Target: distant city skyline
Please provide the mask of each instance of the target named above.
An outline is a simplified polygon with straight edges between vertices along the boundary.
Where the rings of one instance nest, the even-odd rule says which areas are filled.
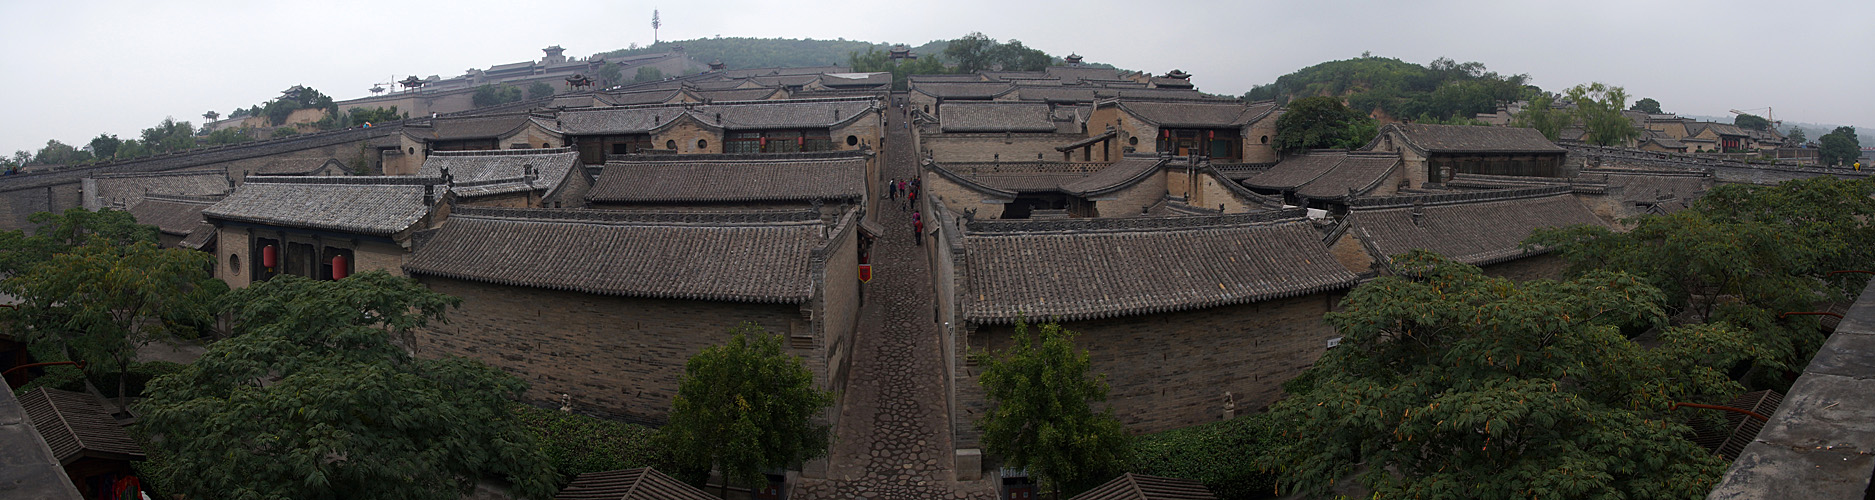
[[[1865,91],[1872,70],[1860,58],[1875,36],[1857,23],[1875,13],[1875,3],[1810,1],[1775,4],[1735,1],[1697,3],[1580,2],[1561,9],[1481,1],[1439,1],[1414,3],[1322,2],[1005,2],[957,1],[904,5],[837,0],[791,11],[770,4],[732,0],[687,5],[575,1],[523,8],[497,2],[385,3],[345,0],[316,6],[222,1],[180,4],[13,2],[0,4],[0,16],[16,22],[0,36],[0,61],[14,76],[0,80],[0,110],[19,118],[0,125],[0,152],[37,151],[49,138],[80,147],[102,132],[129,139],[167,117],[199,124],[206,110],[223,114],[264,102],[292,85],[307,85],[341,100],[371,95],[366,89],[397,76],[455,76],[470,68],[539,59],[542,46],[559,45],[576,57],[652,43],[652,12],[660,18],[657,39],[679,40],[719,36],[836,39],[916,45],[978,31],[1062,56],[1075,52],[1093,61],[1158,74],[1182,68],[1203,91],[1234,96],[1310,64],[1371,54],[1424,64],[1438,57],[1480,62],[1500,74],[1529,74],[1533,83],[1553,92],[1587,81],[1623,86],[1633,98],[1654,97],[1670,113],[1729,117],[1728,110],[1776,109],[1777,118],[1792,122],[1859,124],[1875,109],[1875,95]]]

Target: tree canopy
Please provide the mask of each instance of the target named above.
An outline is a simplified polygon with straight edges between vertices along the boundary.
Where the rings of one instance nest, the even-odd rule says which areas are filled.
[[[1664,114],[1658,101],[1652,98],[1642,98],[1634,103],[1629,109],[1635,111],[1652,114]]]
[[[1832,165],[1847,166],[1857,162],[1861,154],[1859,140],[1854,127],[1842,126],[1819,138],[1819,161],[1825,165]]]
[[[977,421],[987,453],[1001,456],[1009,467],[1024,468],[1042,480],[1043,487],[1055,493],[1056,498],[1067,498],[1092,488],[1120,473],[1129,460],[1129,437],[1109,407],[1096,411],[1092,405],[1106,401],[1109,389],[1103,375],[1089,375],[1089,353],[1074,346],[1073,333],[1054,323],[1045,324],[1032,336],[1027,322],[1018,322],[1012,337],[1013,344],[1005,350],[976,354],[980,368],[979,382],[994,406]]]
[[[769,334],[758,325],[745,323],[730,330],[731,336],[724,345],[706,347],[688,360],[666,425],[661,430],[668,449],[686,477],[716,467],[731,481],[747,485],[765,484],[763,472],[825,455],[831,431],[813,419],[834,401],[831,394],[815,388],[813,375],[798,357],[783,352],[781,336]]]
[[[519,88],[504,84],[499,85],[493,84],[485,84],[476,88],[471,98],[473,105],[477,107],[485,107],[514,102],[523,101],[523,91]]]
[[[848,63],[856,72],[889,72],[893,74],[893,90],[908,90],[908,79],[909,75],[944,74],[949,72],[941,57],[934,54],[922,56],[918,59],[902,60],[891,59],[889,52],[869,48],[863,53],[856,52],[849,54]]]
[[[1686,438],[1693,432],[1688,419],[1712,418],[1710,414],[1670,411],[1673,401],[1724,402],[1743,389],[1724,370],[1752,351],[1737,328],[1718,326],[1669,328],[1659,333],[1659,346],[1649,350],[1630,340],[1625,332],[1665,323],[1662,293],[1635,276],[1600,270],[1572,280],[1514,282],[1484,275],[1479,269],[1421,251],[1398,257],[1403,273],[1356,287],[1326,319],[1343,336],[1340,344],[1285,388],[1293,395],[1271,408],[1272,425],[1287,430],[1264,464],[1280,472],[1285,490],[1324,495],[1336,479],[1351,475],[1378,498],[1691,498],[1706,495],[1727,464]]]
[[[1770,121],[1762,117],[1756,115],[1745,113],[1740,113],[1734,117],[1734,124],[1739,127],[1744,129],[1761,131],[1769,129],[1772,125]]]
[[[1305,97],[1324,96],[1343,98],[1349,107],[1364,114],[1378,110],[1392,117],[1416,117],[1424,115],[1440,120],[1471,117],[1478,113],[1495,112],[1499,104],[1523,99],[1537,90],[1527,84],[1528,75],[1500,75],[1486,70],[1483,64],[1475,62],[1460,63],[1443,57],[1423,66],[1390,58],[1366,56],[1359,58],[1321,63],[1280,77],[1273,83],[1255,87],[1244,95],[1247,100],[1275,100],[1282,103]]]
[[[1574,121],[1586,129],[1585,142],[1602,146],[1622,146],[1639,137],[1640,133],[1631,120],[1620,112],[1627,107],[1627,95],[1622,87],[1610,86],[1598,82],[1574,86],[1565,92],[1568,100],[1574,107]]]
[[[1276,149],[1286,152],[1320,148],[1339,148],[1352,149],[1361,147],[1374,138],[1377,132],[1375,121],[1364,114],[1347,107],[1337,98],[1325,96],[1299,98],[1291,101],[1277,121]]]
[[[1807,137],[1803,128],[1799,127],[1793,127],[1786,136],[1790,143],[1801,145],[1807,142]]]
[[[414,281],[374,270],[331,282],[284,275],[227,293],[224,303],[235,324],[235,336],[210,345],[206,355],[178,372],[152,381],[142,404],[144,429],[168,458],[155,475],[179,493],[203,498],[362,498],[455,500],[485,476],[507,480],[519,497],[545,499],[557,491],[556,476],[533,435],[519,425],[507,399],[518,396],[526,384],[499,370],[466,358],[416,359],[394,340],[429,322],[438,320],[460,300],[432,292]]]

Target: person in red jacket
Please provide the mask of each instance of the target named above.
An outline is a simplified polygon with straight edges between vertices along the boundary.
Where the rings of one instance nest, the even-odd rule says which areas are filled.
[[[914,211],[912,220],[914,229],[914,237],[916,245],[922,246],[922,234],[924,230],[924,225],[921,218],[921,214]]]

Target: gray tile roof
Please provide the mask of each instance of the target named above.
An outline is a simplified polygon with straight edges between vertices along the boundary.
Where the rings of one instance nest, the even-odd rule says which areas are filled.
[[[739,302],[800,303],[813,297],[811,261],[827,244],[830,229],[815,210],[726,212],[648,212],[558,209],[500,209],[457,207],[446,223],[417,248],[403,268],[409,273],[516,286],[576,291],[593,294]],[[856,211],[849,211],[831,232],[852,224]]]
[[[1565,150],[1550,141],[1534,128],[1419,124],[1386,124],[1379,133],[1383,135],[1396,130],[1403,136],[1408,146],[1423,153],[1544,153],[1565,154]],[[1372,142],[1366,149],[1374,149]]]
[[[178,247],[200,250],[202,250],[213,244],[218,238],[218,232],[214,225],[205,222],[200,224],[178,243]]]
[[[608,162],[588,195],[590,201],[597,203],[703,203],[860,199],[865,193],[866,156],[860,151],[803,158],[765,158],[758,155],[639,155],[630,160]]]
[[[188,197],[149,195],[128,210],[138,223],[156,226],[161,232],[174,235],[187,236],[197,229],[205,220],[201,214],[203,210],[213,205],[220,200],[223,196],[197,197]]]
[[[643,468],[598,472],[582,473],[555,496],[555,500],[719,500],[701,490],[663,474],[651,468]]]
[[[145,453],[96,398],[89,394],[41,387],[20,396],[19,401],[56,458],[63,464],[68,465],[82,458],[91,457],[115,460],[142,460]]]
[[[940,127],[943,132],[1042,132],[1051,133],[1056,130],[1056,123],[1052,118],[1050,105],[1042,102],[993,102],[947,102],[939,106]]]
[[[969,99],[988,100],[1013,91],[1016,87],[1006,82],[941,82],[919,81],[913,80],[910,85],[911,91],[922,93],[934,97],[945,99]]]
[[[94,176],[95,193],[87,193],[87,197],[94,197],[100,207],[127,207],[136,205],[145,194],[200,196],[225,194],[231,189],[228,179],[223,170],[188,170],[184,171],[141,173],[105,174]]]
[[[831,87],[871,87],[888,86],[892,84],[893,77],[890,72],[872,72],[868,73],[828,73],[820,75],[820,84]]]
[[[439,179],[419,177],[312,177],[252,176],[225,199],[202,212],[207,218],[298,228],[334,231],[382,236],[394,235],[412,227],[426,216],[432,207],[423,204],[426,186],[436,185]],[[441,198],[446,189],[437,184],[432,190],[434,197]]]
[[[1160,127],[1192,127],[1219,128],[1240,127],[1256,121],[1276,109],[1274,102],[1261,102],[1249,104],[1228,101],[1208,102],[1184,101],[1132,101],[1123,99],[1117,104],[1129,113]]]
[[[1378,188],[1388,175],[1400,168],[1402,161],[1398,153],[1386,152],[1352,152],[1346,154],[1344,159],[1334,169],[1296,189],[1296,194],[1313,199],[1343,199],[1353,196],[1364,195]]]
[[[731,101],[762,100],[769,99],[779,92],[779,89],[769,88],[754,88],[749,89],[705,90],[693,91],[697,96],[712,101]]]
[[[525,113],[437,118],[427,123],[406,124],[405,129],[406,134],[422,139],[442,141],[451,140],[498,138],[508,135],[521,129],[535,118]]]
[[[269,158],[250,174],[275,175],[316,175],[323,171],[328,175],[346,175],[350,169],[337,159],[313,157],[314,158]]]
[[[1121,476],[1072,498],[1071,500],[1214,500],[1218,498],[1201,483],[1193,480],[1141,475],[1126,473]]]
[[[1621,200],[1625,202],[1637,202],[1650,205],[1658,204],[1661,211],[1670,213],[1690,206],[1691,201],[1702,196],[1712,186],[1712,179],[1708,173],[1659,173],[1635,172],[1633,173],[1609,173],[1606,177],[1609,188],[1621,188]]]
[[[1077,87],[1070,88],[1058,87],[1018,87],[1017,94],[1019,99],[1029,101],[1063,102],[1082,103],[1092,103],[1097,97],[1095,88]]]
[[[993,220],[969,222],[964,236],[967,319],[981,323],[1008,323],[1022,315],[1034,320],[1057,318],[1068,321],[1146,314],[1231,305],[1306,294],[1351,286],[1358,279],[1331,258],[1319,232],[1298,209],[1250,214],[1210,216],[1064,219],[1056,220]]]
[[[1083,163],[1037,162],[979,163],[947,165],[942,163],[931,163],[932,171],[965,186],[991,194],[1010,196],[1024,192],[1057,192],[1079,196],[1097,195],[1130,186],[1152,175],[1166,160],[1154,154],[1129,154],[1113,164],[1104,165]]]
[[[1274,166],[1243,181],[1245,185],[1253,188],[1277,190],[1293,190],[1318,178],[1332,170],[1347,158],[1346,150],[1315,150],[1307,153],[1284,157]]]
[[[0,485],[5,485],[7,494],[21,498],[53,500],[81,500],[81,496],[24,408],[4,380],[0,380]]]
[[[472,197],[531,190],[539,190],[550,195],[559,187],[559,183],[567,178],[567,173],[577,167],[579,159],[578,152],[567,148],[449,152],[442,151],[431,153],[419,169],[418,176],[438,178],[446,168],[456,184],[451,189],[458,197]],[[532,182],[525,178],[527,166],[532,166],[536,173]]]
[[[783,100],[725,102],[703,105],[668,105],[570,110],[561,112],[558,119],[559,129],[570,135],[596,135],[645,133],[663,128],[680,119],[689,119],[704,127],[723,129],[829,128],[849,123],[874,110],[875,102],[869,98],[845,98],[841,99]]]
[[[1459,262],[1475,265],[1486,265],[1541,253],[1543,249],[1522,247],[1522,242],[1534,229],[1582,224],[1607,225],[1571,194],[1569,185],[1494,191],[1355,199],[1346,220],[1352,234],[1358,235],[1383,262],[1390,262],[1392,257],[1417,249],[1434,251]]]

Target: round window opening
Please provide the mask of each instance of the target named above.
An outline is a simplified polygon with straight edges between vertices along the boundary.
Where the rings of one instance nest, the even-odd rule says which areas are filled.
[[[1260,142],[1263,144],[1268,144],[1269,142],[1269,136],[1265,135],[1260,137]]]
[[[673,150],[678,149],[674,140],[667,140],[665,145],[667,149]]]
[[[849,146],[854,146],[858,144],[859,140],[855,135],[849,135],[846,139],[846,144]]]
[[[708,148],[708,143],[706,139],[698,139],[696,145],[699,150]]]
[[[1135,146],[1137,146],[1138,142],[1139,142],[1137,137],[1129,137],[1128,140],[1128,145]]]
[[[240,271],[240,258],[238,254],[229,254],[229,268],[232,273],[238,274]]]

